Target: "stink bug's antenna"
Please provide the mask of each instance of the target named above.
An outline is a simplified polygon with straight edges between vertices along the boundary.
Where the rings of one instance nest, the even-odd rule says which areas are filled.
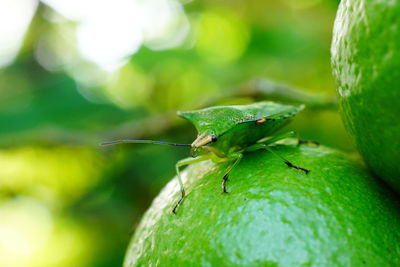
[[[166,142],[150,140],[117,140],[115,141],[110,141],[101,143],[102,146],[110,145],[126,143],[140,143],[153,144],[157,144],[175,146],[191,146],[191,144],[182,144]]]

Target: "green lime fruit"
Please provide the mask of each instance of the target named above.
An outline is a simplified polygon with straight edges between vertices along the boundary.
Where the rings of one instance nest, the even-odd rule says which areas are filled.
[[[246,154],[241,162],[231,173],[227,184],[229,193],[223,195],[221,187],[222,175],[230,163],[217,164],[207,161],[191,165],[183,172],[184,181],[188,195],[179,207],[175,216],[171,211],[179,196],[179,188],[176,178],[168,184],[154,201],[139,225],[127,251],[124,266],[389,266],[400,266],[400,214],[399,206],[390,190],[381,182],[369,175],[365,169],[346,155],[331,149],[309,145],[280,145],[274,147],[275,152],[286,158],[294,164],[312,170],[309,174],[286,166],[281,159],[266,151],[259,151]]]
[[[340,4],[335,23],[331,50],[333,73],[335,77],[342,111],[342,118],[359,151],[367,164],[373,171],[400,192],[400,167],[399,163],[400,157],[400,0],[343,0]]]

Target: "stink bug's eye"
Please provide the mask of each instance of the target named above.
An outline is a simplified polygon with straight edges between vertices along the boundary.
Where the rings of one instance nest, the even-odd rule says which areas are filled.
[[[213,135],[212,137],[211,135],[211,140],[212,142],[216,142],[217,140],[217,136]]]

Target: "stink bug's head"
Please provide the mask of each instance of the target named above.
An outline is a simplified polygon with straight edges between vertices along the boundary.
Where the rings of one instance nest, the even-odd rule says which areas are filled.
[[[215,135],[209,134],[211,135],[205,134],[201,135],[199,135],[193,142],[191,145],[191,151],[190,153],[192,157],[196,157],[200,155],[208,153],[210,151],[208,145],[207,147],[208,144],[213,143],[217,141],[217,137]]]

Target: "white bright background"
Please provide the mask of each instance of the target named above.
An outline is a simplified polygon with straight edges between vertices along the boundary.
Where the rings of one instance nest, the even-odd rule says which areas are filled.
[[[51,19],[58,20],[62,26],[63,18],[76,22],[76,33],[70,38],[76,40],[77,49],[83,58],[94,63],[105,70],[114,70],[124,64],[129,56],[136,52],[142,44],[154,49],[167,49],[181,45],[190,29],[188,21],[179,2],[174,0],[81,0],[43,0],[42,2],[55,10],[58,14],[51,14]],[[12,63],[20,48],[25,34],[38,4],[37,0],[1,0],[0,5],[0,67],[4,67]],[[62,32],[60,34],[67,34]]]

